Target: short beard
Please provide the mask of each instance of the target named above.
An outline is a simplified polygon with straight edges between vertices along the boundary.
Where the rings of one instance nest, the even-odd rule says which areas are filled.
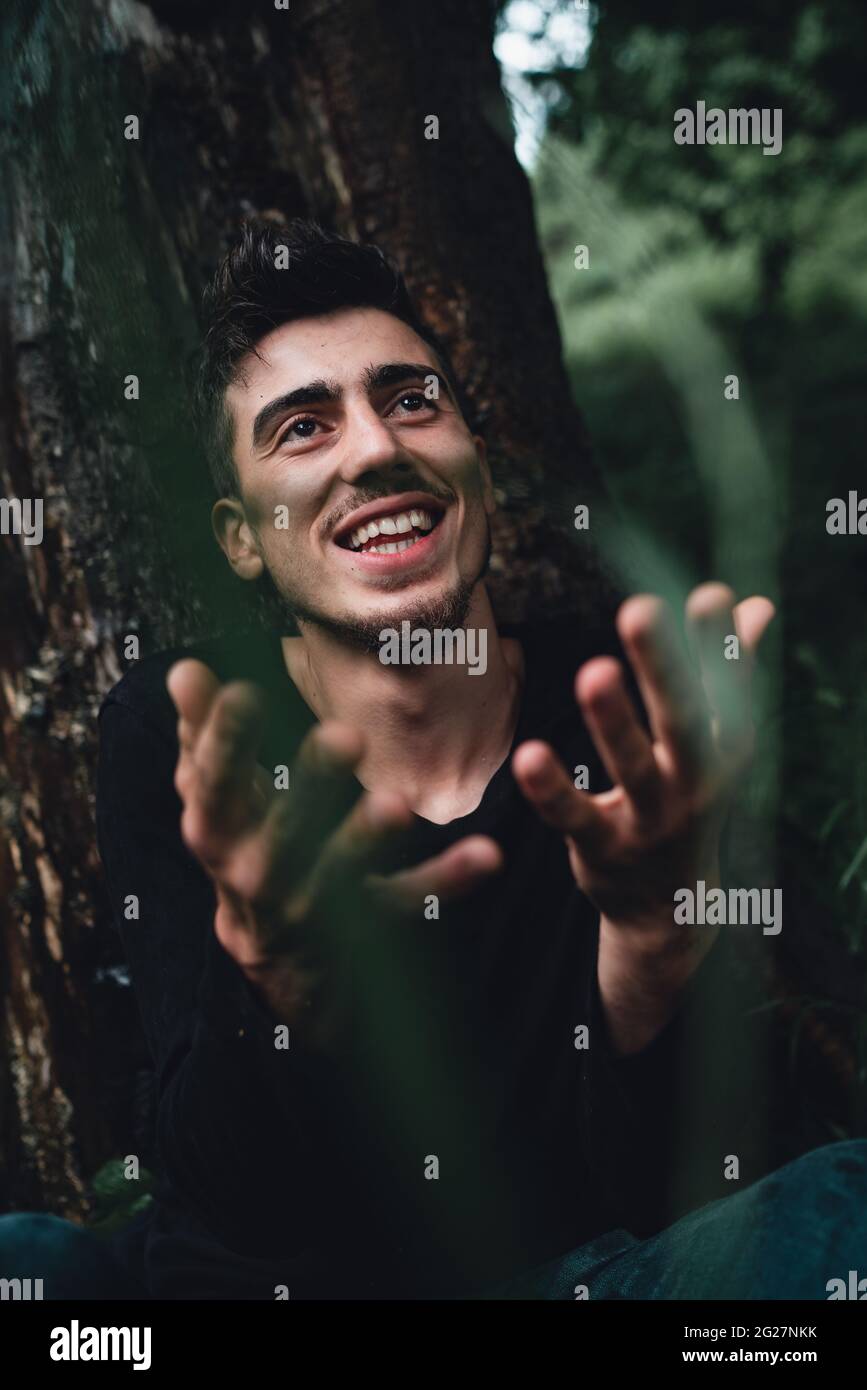
[[[291,599],[280,593],[267,570],[261,581],[262,596],[281,629],[286,631],[287,621],[296,632],[305,624],[317,626],[353,648],[370,655],[378,655],[382,647],[381,633],[388,628],[394,628],[403,621],[409,621],[412,629],[432,633],[436,630],[457,629],[464,625],[476,585],[487,573],[492,551],[492,539],[489,527],[484,556],[477,575],[472,581],[462,580],[449,592],[430,602],[416,604],[386,618],[357,619],[332,617],[296,599]]]

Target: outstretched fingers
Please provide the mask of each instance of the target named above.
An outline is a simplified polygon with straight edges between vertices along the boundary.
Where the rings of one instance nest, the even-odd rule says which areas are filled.
[[[207,666],[195,660],[185,660],[173,666],[166,682],[179,714],[178,734],[180,751],[174,782],[184,805],[181,827],[187,844],[207,863],[219,859],[227,843],[248,828],[262,799],[255,792],[256,753],[261,735],[263,716],[263,700],[255,686],[241,681],[223,687]]]
[[[214,699],[221,686],[216,676],[206,664],[196,659],[188,658],[175,663],[167,674],[167,687],[177,710],[179,721],[178,729],[181,748],[190,747],[206,718]]]
[[[474,835],[460,840],[439,855],[413,868],[386,876],[370,875],[368,879],[369,888],[386,911],[395,910],[405,913],[421,910],[431,896],[444,901],[460,898],[479,886],[502,868],[505,859],[500,847],[490,836]]]
[[[397,791],[380,790],[375,792],[368,791],[361,797],[343,822],[331,836],[321,853],[309,880],[308,889],[310,896],[337,906],[338,911],[353,906],[360,881],[368,876],[399,837],[412,824],[412,812],[405,798]]]
[[[607,835],[605,823],[591,796],[575,787],[549,745],[537,740],[530,740],[519,747],[512,758],[512,770],[521,790],[545,822],[582,845],[601,844]]]
[[[614,785],[621,787],[639,815],[652,816],[656,812],[662,792],[662,780],[651,742],[626,689],[621,664],[612,658],[600,657],[587,662],[578,672],[575,682],[576,696],[597,750]]]
[[[740,652],[740,638],[735,626],[734,595],[731,589],[720,583],[706,583],[693,590],[687,601],[686,610],[688,632],[697,655],[703,684],[712,715],[717,746],[725,755],[748,748],[751,729],[749,691],[749,651]]]
[[[303,741],[289,776],[289,787],[273,796],[263,822],[244,843],[235,872],[234,886],[244,896],[264,909],[279,903],[310,875],[326,842],[344,817],[353,782],[353,771],[363,755],[363,738],[353,727],[330,720],[311,729]]]
[[[691,786],[700,782],[708,765],[712,744],[710,713],[699,676],[693,669],[669,605],[655,595],[641,594],[628,599],[620,608],[617,618],[618,631],[635,673],[654,736],[661,746],[661,753],[682,785]]]
[[[736,627],[742,643],[747,649],[753,659],[765,632],[776,613],[775,605],[767,597],[756,595],[741,601],[734,609]]]
[[[773,603],[761,596],[753,596],[735,606],[733,590],[716,582],[701,585],[690,594],[686,607],[688,630],[698,655],[703,683],[713,715],[718,746],[724,754],[748,755],[752,746],[753,730],[750,689],[752,668],[760,641],[775,613]]]

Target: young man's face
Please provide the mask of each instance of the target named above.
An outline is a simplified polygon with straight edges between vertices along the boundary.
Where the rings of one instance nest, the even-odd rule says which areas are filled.
[[[471,592],[486,568],[490,545],[489,516],[495,506],[482,440],[471,434],[449,392],[434,353],[408,326],[383,310],[356,307],[283,325],[257,344],[262,360],[250,355],[242,365],[243,379],[229,387],[225,401],[235,423],[234,453],[241,503],[225,498],[214,509],[214,528],[237,574],[255,580],[266,567],[283,602],[303,622],[315,622],[374,649],[381,629],[408,619],[416,625],[453,625],[463,620]],[[438,378],[439,398],[432,399],[431,377]]]

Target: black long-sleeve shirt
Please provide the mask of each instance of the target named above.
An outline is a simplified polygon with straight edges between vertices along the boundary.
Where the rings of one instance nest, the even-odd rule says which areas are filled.
[[[369,935],[355,973],[356,1032],[338,1058],[312,1054],[290,1036],[288,1049],[275,1046],[275,1022],[214,936],[214,890],[179,836],[180,804],[172,783],[177,754],[175,712],[164,685],[168,668],[182,655],[198,655],[223,679],[255,679],[270,695],[268,731],[259,759],[266,768],[289,765],[313,715],[288,677],[277,638],[253,635],[160,654],[135,664],[101,707],[97,812],[100,851],[155,1069],[159,1193],[146,1241],[147,1280],[156,1297],[273,1297],[281,1284],[291,1297],[460,1297],[549,1259],[617,1226],[646,1235],[694,1206],[754,1180],[786,1155],[777,1152],[763,1036],[731,968],[737,933],[761,928],[726,928],[686,989],[675,1017],[642,1052],[619,1057],[610,1044],[597,986],[598,914],[574,883],[562,837],[541,823],[516,786],[508,758],[494,775],[477,810],[442,826],[416,816],[399,862],[419,863],[470,832],[492,835],[505,850],[505,870],[460,902],[442,903],[438,917]],[[525,647],[525,688],[514,744],[538,736],[553,744],[569,770],[587,764],[592,792],[609,785],[573,698],[573,676],[581,661],[613,646],[561,623],[512,630]],[[739,1181],[723,1176],[728,1155],[740,1159]]]

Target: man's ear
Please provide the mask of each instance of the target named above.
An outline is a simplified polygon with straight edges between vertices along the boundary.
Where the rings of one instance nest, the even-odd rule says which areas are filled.
[[[211,517],[213,531],[233,570],[243,580],[258,580],[265,568],[252,529],[247,521],[243,505],[237,498],[223,497],[213,507]]]
[[[476,448],[478,462],[483,484],[483,498],[486,512],[490,517],[496,509],[496,504],[491,474],[487,458],[486,443],[480,435],[473,435],[473,441]]]

